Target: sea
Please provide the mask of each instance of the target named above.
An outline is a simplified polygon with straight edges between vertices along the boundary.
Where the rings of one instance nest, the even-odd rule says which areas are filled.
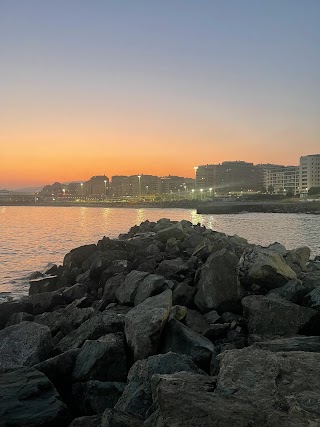
[[[305,214],[248,213],[228,215],[199,215],[194,209],[168,209],[148,208],[144,209],[124,208],[76,207],[1,206],[0,211],[0,301],[16,299],[28,293],[30,275],[35,271],[41,271],[49,263],[61,264],[65,254],[75,247],[96,242],[104,236],[115,238],[121,233],[127,232],[132,225],[139,224],[145,220],[154,221],[164,217],[173,220],[188,220],[195,224],[199,223],[211,229],[231,235],[235,234],[246,238],[249,242],[265,246],[275,242],[280,242],[288,249],[306,245],[311,249],[312,257],[320,254],[320,216]]]

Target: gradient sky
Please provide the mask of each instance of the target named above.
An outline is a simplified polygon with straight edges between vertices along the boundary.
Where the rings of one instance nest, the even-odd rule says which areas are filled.
[[[320,153],[320,0],[29,0],[0,0],[0,189],[88,179],[91,175],[104,174],[110,177],[116,174],[150,173],[159,175],[174,174],[193,176],[193,166],[236,159],[262,163],[298,164],[299,155]]]

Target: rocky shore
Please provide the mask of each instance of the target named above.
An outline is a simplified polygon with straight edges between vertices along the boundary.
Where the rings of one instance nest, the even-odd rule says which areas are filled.
[[[45,273],[36,273],[30,283],[29,297],[0,304],[0,427],[30,426],[117,427],[234,427],[308,427],[320,425],[320,259],[310,259],[310,250],[306,247],[288,250],[278,242],[266,248],[250,244],[242,237],[225,235],[185,221],[178,222],[162,219],[156,223],[145,221],[117,239],[102,238],[98,243],[76,248],[66,255],[62,266],[51,265]]]

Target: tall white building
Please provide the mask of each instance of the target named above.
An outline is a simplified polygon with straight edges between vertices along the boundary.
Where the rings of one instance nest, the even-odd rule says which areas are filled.
[[[294,195],[299,193],[299,166],[292,166],[270,165],[266,165],[262,167],[263,171],[263,186],[265,190],[267,190],[272,187],[273,191],[276,193],[291,193]]]
[[[320,154],[316,154],[310,155],[300,157],[300,192],[306,192],[312,187],[320,187]]]

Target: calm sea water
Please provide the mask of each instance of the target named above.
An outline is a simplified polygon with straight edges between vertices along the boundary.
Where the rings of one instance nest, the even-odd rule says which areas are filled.
[[[175,220],[187,219],[194,223],[200,223],[209,228],[232,235],[237,234],[248,239],[250,242],[265,245],[278,241],[283,244],[289,249],[303,245],[311,247],[313,257],[320,254],[320,217],[306,214],[260,214],[216,215],[198,215],[195,210],[175,209],[131,209],[109,208],[61,207],[13,207],[0,207],[0,299],[17,297],[27,293],[28,289],[28,277],[31,272],[44,268],[49,262],[62,263],[64,255],[72,249],[83,244],[95,243],[104,236],[115,237],[128,230],[131,226],[138,224],[147,219],[153,221],[165,217]]]

